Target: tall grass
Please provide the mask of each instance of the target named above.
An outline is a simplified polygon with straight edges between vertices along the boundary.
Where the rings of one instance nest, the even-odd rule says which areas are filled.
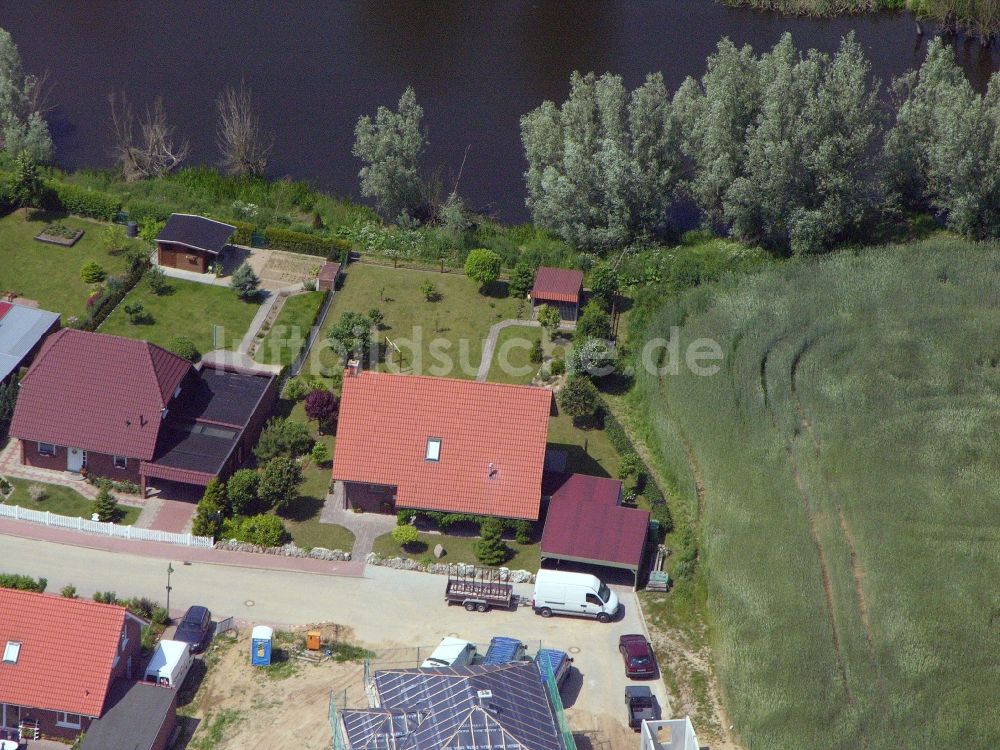
[[[722,370],[715,376],[638,374],[638,396],[649,406],[649,431],[667,462],[679,462],[675,431],[682,430],[695,454],[707,489],[702,521],[702,563],[719,674],[733,722],[749,748],[1000,747],[1000,673],[996,668],[1000,634],[1000,429],[1000,246],[940,240],[786,264],[696,290],[656,314],[646,335],[657,337],[682,320],[682,347],[701,336],[718,339],[725,353]]]

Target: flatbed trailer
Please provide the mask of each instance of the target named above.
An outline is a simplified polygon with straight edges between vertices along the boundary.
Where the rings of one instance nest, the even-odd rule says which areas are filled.
[[[449,566],[448,579],[446,586],[445,599],[447,604],[461,604],[466,610],[484,612],[492,608],[511,609],[514,602],[513,585],[499,569],[486,567],[454,564]]]

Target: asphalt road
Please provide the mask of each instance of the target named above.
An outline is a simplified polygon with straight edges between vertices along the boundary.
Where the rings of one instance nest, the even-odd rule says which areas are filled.
[[[363,579],[199,563],[185,565],[182,556],[172,561],[170,606],[175,616],[194,603],[209,606],[217,620],[231,615],[241,622],[287,627],[317,622],[334,622],[351,627],[357,639],[375,650],[434,646],[444,636],[455,635],[480,644],[483,650],[495,634],[521,638],[533,651],[539,644],[570,652],[576,669],[564,694],[567,705],[589,713],[625,716],[622,697],[626,681],[616,645],[620,633],[646,631],[636,599],[629,588],[616,587],[625,613],[611,624],[570,617],[540,618],[524,607],[512,612],[467,613],[462,607],[444,605],[444,579],[440,576],[368,566]],[[167,560],[0,535],[0,571],[48,578],[49,593],[73,583],[81,597],[89,597],[96,591],[115,591],[120,598],[144,595],[164,603]],[[669,706],[663,683],[659,679],[651,684],[668,716]],[[530,598],[532,585],[517,585],[516,593]]]

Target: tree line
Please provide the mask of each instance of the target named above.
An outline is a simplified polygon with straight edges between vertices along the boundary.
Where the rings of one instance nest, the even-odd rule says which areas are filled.
[[[651,74],[635,91],[627,92],[620,76],[573,73],[569,98],[559,106],[549,101],[522,118],[528,200],[535,222],[581,248],[604,249],[653,238],[664,230],[671,206],[683,200],[695,203],[707,225],[744,241],[780,252],[815,253],[842,242],[864,241],[875,222],[900,218],[907,212],[934,212],[953,230],[977,239],[1000,235],[1000,162],[1000,78],[994,76],[985,96],[975,92],[941,39],[933,40],[921,67],[893,81],[891,103],[882,104],[882,84],[871,76],[870,63],[851,34],[832,56],[812,50],[800,54],[787,33],[771,50],[760,54],[722,39],[700,79],[688,78],[670,97],[659,74]]]

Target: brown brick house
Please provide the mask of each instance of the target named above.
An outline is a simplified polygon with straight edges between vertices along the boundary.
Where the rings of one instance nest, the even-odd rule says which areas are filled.
[[[158,346],[128,338],[64,329],[49,337],[22,381],[9,435],[20,440],[22,464],[79,473],[84,470],[95,475],[138,484],[145,491],[148,483],[164,481],[204,487],[213,477],[228,476],[249,457],[258,436],[277,399],[274,375],[195,366]]]
[[[42,735],[67,739],[75,738],[108,709],[113,688],[137,679],[141,669],[141,629],[144,624],[123,607],[30,592],[0,589],[0,718],[0,727],[8,729],[29,728],[28,737],[37,728]]]
[[[222,253],[236,229],[234,226],[196,215],[175,213],[171,215],[156,239],[157,249],[157,263],[163,266],[200,273],[206,273],[209,266],[217,264]]]

